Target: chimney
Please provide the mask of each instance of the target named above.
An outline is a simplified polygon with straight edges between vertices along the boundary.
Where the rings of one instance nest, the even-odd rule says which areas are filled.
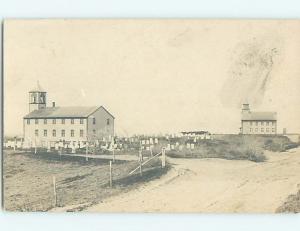
[[[55,107],[55,102],[52,102],[52,107]]]

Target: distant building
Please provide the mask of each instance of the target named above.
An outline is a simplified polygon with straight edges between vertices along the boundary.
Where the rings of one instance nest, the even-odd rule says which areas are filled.
[[[24,141],[27,142],[37,143],[40,145],[45,145],[50,142],[65,141],[69,142],[72,141],[82,141],[93,140],[112,137],[114,134],[114,116],[110,113],[102,106],[86,107],[88,106],[70,107],[57,107],[53,101],[52,107],[47,107],[46,102],[46,93],[38,83],[37,87],[29,92],[29,114],[23,117],[23,131]]]
[[[268,134],[273,135],[277,134],[277,113],[275,112],[260,112],[250,111],[250,109],[249,104],[243,104],[242,110],[241,121],[241,134]]]
[[[202,139],[211,139],[211,134],[207,131],[185,131],[180,133],[182,134],[182,135],[186,137],[196,137]]]

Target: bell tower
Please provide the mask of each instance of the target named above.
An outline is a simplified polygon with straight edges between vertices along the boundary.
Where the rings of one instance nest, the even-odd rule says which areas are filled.
[[[45,108],[46,108],[46,93],[41,87],[38,81],[37,84],[36,88],[35,88],[30,91],[29,92],[29,112],[31,112],[35,110],[39,110]]]

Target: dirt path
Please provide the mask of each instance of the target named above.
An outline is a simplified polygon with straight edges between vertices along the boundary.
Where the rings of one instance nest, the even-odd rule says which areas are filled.
[[[248,161],[242,161],[215,159],[167,159],[172,163],[173,169],[160,179],[145,184],[132,191],[113,197],[109,198],[101,203],[89,208],[88,211],[115,212],[219,212],[274,212],[290,194],[295,193],[299,187],[300,179],[300,148],[283,153],[266,153],[268,160],[263,163],[256,163]]]

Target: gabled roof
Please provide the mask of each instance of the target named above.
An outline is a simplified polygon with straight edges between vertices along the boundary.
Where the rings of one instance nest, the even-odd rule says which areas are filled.
[[[23,117],[26,118],[83,118],[87,117],[99,109],[102,108],[111,115],[103,106],[99,107],[95,106],[89,107],[85,107],[80,106],[76,107],[48,107],[43,109],[35,110]]]
[[[242,113],[242,120],[245,121],[257,121],[266,120],[273,121],[277,120],[277,113],[275,112],[251,112],[247,113]]]

